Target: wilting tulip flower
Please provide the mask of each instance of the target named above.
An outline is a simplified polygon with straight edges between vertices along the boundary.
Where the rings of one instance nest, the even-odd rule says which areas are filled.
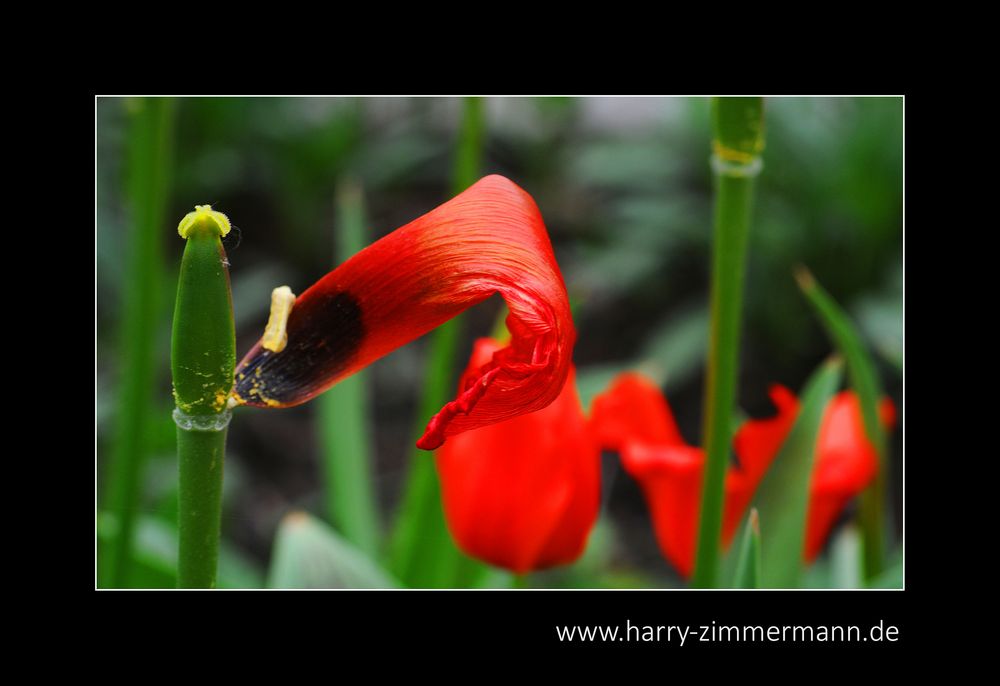
[[[469,555],[520,574],[573,561],[583,552],[588,535],[597,519],[600,494],[600,448],[590,430],[579,402],[572,367],[567,381],[558,397],[544,409],[451,437],[436,453],[436,463],[441,485],[444,510],[450,532],[460,548]],[[480,367],[494,356],[501,344],[491,339],[478,339],[462,385],[478,377]]]
[[[237,368],[233,402],[262,407],[288,407],[303,403],[348,376],[498,292],[506,301],[511,342],[467,377],[457,397],[433,417],[416,445],[427,450],[440,446],[447,437],[542,409],[558,397],[569,372],[575,335],[566,290],[538,208],[528,194],[506,178],[490,175],[449,201],[357,253],[296,298],[279,335],[266,335],[245,357]]]
[[[686,577],[693,571],[705,457],[702,448],[687,445],[681,438],[669,408],[658,387],[634,374],[619,376],[609,392],[595,399],[592,422],[610,432],[603,438],[604,443],[619,450],[625,470],[640,483],[650,509],[657,540],[664,555]],[[818,451],[811,481],[805,555],[808,562],[815,558],[844,506],[868,485],[878,469],[874,449],[865,436],[857,397],[851,392],[839,393],[826,410],[818,439]],[[722,536],[722,545],[728,546],[759,484],[794,424],[800,404],[788,389],[775,385],[769,393],[779,413],[772,418],[746,421],[732,441],[737,462],[726,473]],[[881,409],[883,423],[892,423],[892,404],[886,399]],[[636,440],[640,428],[647,434]]]

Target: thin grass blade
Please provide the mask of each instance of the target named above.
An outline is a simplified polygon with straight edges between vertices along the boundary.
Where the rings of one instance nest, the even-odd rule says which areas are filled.
[[[885,566],[885,547],[884,543],[886,522],[884,517],[886,456],[886,436],[879,420],[878,407],[882,392],[874,362],[854,324],[837,302],[825,291],[808,270],[803,267],[798,270],[796,277],[802,291],[815,310],[831,341],[846,360],[851,385],[859,397],[865,430],[876,450],[879,460],[879,469],[875,481],[862,495],[860,516],[864,546],[863,562],[865,579],[874,579]]]
[[[402,504],[398,513],[393,535],[391,554],[391,569],[408,587],[443,588],[455,586],[475,586],[488,572],[488,568],[468,558],[455,545],[447,529],[441,502],[440,486],[432,457],[423,451],[415,450],[411,453],[409,472]],[[459,366],[456,359],[463,317],[456,317],[438,328],[431,334],[424,388],[419,404],[418,431],[422,431],[431,417],[450,397],[456,381],[455,371]],[[452,194],[460,193],[475,182],[481,170],[485,135],[484,102],[478,98],[466,98],[463,104],[463,114],[453,169]]]
[[[379,548],[380,527],[371,474],[372,444],[369,411],[369,372],[361,371],[332,387],[318,399],[318,431],[322,448],[326,507],[327,516],[344,538],[370,556],[377,555]],[[346,181],[339,187],[336,200],[337,217],[336,256],[341,262],[359,251],[367,245],[362,190],[355,182]]]
[[[127,145],[127,193],[132,227],[128,235],[127,283],[119,341],[122,362],[118,385],[117,413],[110,462],[105,480],[108,487],[105,505],[118,521],[117,535],[108,541],[106,564],[99,566],[99,586],[128,587],[134,535],[134,521],[141,495],[142,473],[148,447],[145,440],[153,401],[156,368],[155,345],[159,296],[164,278],[163,253],[163,233],[172,162],[172,142],[175,103],[166,98],[141,98],[125,101],[130,115]]]
[[[761,574],[761,537],[758,511],[754,508],[750,512],[743,530],[738,548],[739,552],[731,588],[750,589],[760,588]]]
[[[826,408],[839,386],[842,377],[843,363],[839,358],[832,358],[821,365],[808,381],[803,393],[801,408],[793,428],[782,446],[761,486],[757,501],[757,509],[767,528],[767,535],[761,539],[761,557],[762,567],[761,588],[797,588],[801,582],[810,484],[815,458],[819,430]]]

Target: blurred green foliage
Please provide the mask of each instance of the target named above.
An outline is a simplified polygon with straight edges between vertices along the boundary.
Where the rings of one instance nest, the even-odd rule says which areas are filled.
[[[268,574],[268,588],[395,588],[400,585],[389,576],[361,550],[343,538],[323,522],[303,512],[293,511],[284,518],[275,538],[274,549]]]
[[[579,337],[575,356],[585,403],[618,368],[640,367],[663,384],[687,440],[698,441],[711,215],[708,100],[699,99],[624,98],[488,99],[484,173],[504,173],[532,194],[542,211],[574,304]],[[236,227],[225,241],[231,268],[239,356],[262,333],[272,288],[285,283],[298,293],[328,271],[337,227],[333,195],[340,179],[354,178],[365,193],[372,241],[448,199],[461,101],[436,98],[366,99],[206,98],[178,100],[172,189],[166,216],[179,219],[198,203],[226,212]],[[765,391],[773,381],[798,389],[831,348],[794,283],[793,266],[804,262],[851,316],[876,354],[882,383],[900,407],[902,385],[902,102],[899,98],[803,99],[767,99],[767,137],[749,246],[739,402],[754,417],[772,413]],[[230,430],[222,530],[228,550],[239,550],[260,584],[270,563],[277,525],[288,511],[301,508],[318,514],[324,510],[316,409],[308,405],[283,411],[241,410]],[[101,97],[97,109],[97,400],[99,499],[115,417],[115,387],[121,380],[115,338],[125,293],[124,247],[132,222],[125,200],[125,102]],[[538,575],[530,585],[605,586],[669,586],[681,583],[659,554],[638,488],[610,462],[605,465],[605,506],[587,554],[576,565]],[[402,493],[427,342],[422,339],[373,365],[370,376],[375,433],[373,474],[382,521],[391,521]],[[176,512],[176,471],[168,366],[170,316],[182,242],[164,235],[167,272],[159,275],[156,411],[147,424],[150,459],[140,499],[140,550],[147,521],[172,528]],[[455,374],[463,367],[474,337],[489,333],[499,304],[492,300],[467,314]],[[900,440],[892,440],[889,481],[895,536],[901,531]]]

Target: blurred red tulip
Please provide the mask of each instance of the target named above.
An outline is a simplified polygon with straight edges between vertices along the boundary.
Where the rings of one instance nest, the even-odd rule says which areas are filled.
[[[812,561],[819,554],[837,519],[850,500],[861,493],[875,477],[878,471],[878,456],[875,448],[868,439],[864,428],[859,397],[855,393],[846,391],[838,394],[827,408],[818,439],[818,458],[812,475],[805,552],[807,561]],[[880,420],[887,430],[895,425],[895,407],[887,397],[879,405]]]
[[[625,470],[640,483],[649,506],[660,550],[685,577],[693,571],[700,503],[704,454],[701,448],[688,445],[682,440],[664,397],[655,385],[633,373],[620,376],[608,391],[594,400],[593,423],[607,445],[619,450]],[[814,560],[844,506],[870,483],[877,470],[877,457],[864,433],[858,400],[852,392],[838,393],[825,412],[818,440],[818,455],[812,478],[804,557],[809,561]],[[789,389],[776,385],[769,392],[778,412],[773,418],[746,421],[732,441],[737,461],[726,473],[722,544],[728,546],[756,490],[793,425],[800,405]],[[883,422],[889,425],[894,421],[891,401],[885,400],[881,409]]]
[[[597,518],[600,494],[600,448],[587,424],[576,390],[574,371],[571,366],[568,380],[556,400],[542,410],[453,436],[436,453],[445,515],[452,535],[464,553],[519,574],[573,561],[583,552],[589,534]],[[478,377],[480,367],[489,360],[502,345],[491,339],[479,339],[461,387]]]
[[[825,410],[817,440],[817,454],[811,478],[804,555],[807,562],[812,562],[822,549],[836,521],[850,500],[860,494],[874,479],[878,470],[877,452],[865,433],[859,398],[853,391],[842,391],[835,396]],[[751,462],[767,468],[780,449],[796,418],[800,406],[788,388],[776,384],[770,391],[779,413],[771,419],[749,420],[741,427],[734,439],[734,448],[738,456],[751,455]],[[887,429],[895,425],[895,409],[890,399],[884,398],[879,407],[880,420]],[[738,521],[752,497],[751,491],[739,503]]]
[[[431,419],[417,447],[434,450],[449,436],[542,409],[558,397],[569,372],[575,336],[566,290],[541,215],[530,195],[502,176],[487,176],[451,200],[357,253],[299,296],[287,320],[287,345],[280,351],[267,350],[260,341],[238,365],[234,397],[238,403],[262,407],[288,407],[305,402],[346,377],[498,292],[511,310],[506,322],[513,338],[472,374],[468,374],[458,396]]]

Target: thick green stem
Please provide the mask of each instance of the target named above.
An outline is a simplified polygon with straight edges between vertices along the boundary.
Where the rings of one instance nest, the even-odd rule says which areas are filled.
[[[703,483],[697,553],[693,584],[699,587],[713,587],[717,584],[725,470],[729,462],[736,389],[745,261],[753,194],[753,180],[761,165],[759,153],[763,145],[763,104],[761,98],[721,98],[713,100],[714,150],[712,161],[716,179],[715,220],[712,269],[710,338],[703,412],[703,437],[707,459]]]
[[[407,485],[399,512],[393,541],[392,568],[398,577],[410,586],[423,587],[446,587],[467,582],[476,575],[473,564],[455,546],[448,532],[441,503],[440,489],[433,459],[425,451],[415,450],[411,456]],[[423,393],[419,404],[417,433],[421,433],[430,419],[451,397],[455,384],[454,372],[462,318],[458,317],[437,328],[431,335]],[[468,97],[464,102],[464,110],[453,169],[452,192],[457,195],[476,181],[481,170],[485,129],[483,100]]]
[[[368,416],[368,374],[362,371],[336,384],[319,398],[318,413],[320,439],[323,449],[326,507],[330,520],[345,538],[374,558],[378,551],[379,539],[379,523],[370,470],[371,450],[370,427]],[[344,182],[339,188],[336,201],[338,222],[336,236],[336,252],[340,262],[347,259],[366,246],[364,212],[361,190],[356,184]]]
[[[111,458],[107,473],[110,497],[110,508],[117,526],[117,535],[111,539],[105,564],[100,568],[100,582],[103,587],[127,587],[132,552],[135,515],[139,507],[146,448],[144,438],[152,400],[156,367],[154,354],[158,307],[158,291],[162,277],[162,230],[169,179],[173,102],[167,99],[146,98],[128,101],[130,120],[128,139],[127,188],[131,219],[128,240],[127,279],[123,287],[124,309],[119,343],[122,362],[118,384],[117,412]]]
[[[179,535],[178,584],[180,588],[215,588],[220,535],[222,492],[225,446],[227,430],[190,431],[177,427],[177,438],[179,465]]]
[[[228,218],[205,205],[185,217],[177,230],[187,241],[180,271],[174,317],[171,358],[176,409],[173,415],[178,426],[179,492],[179,535],[178,586],[184,588],[215,588],[220,530],[222,485],[226,432],[229,419],[227,404],[232,389],[235,363],[235,336],[227,259],[220,240],[230,229]]]

